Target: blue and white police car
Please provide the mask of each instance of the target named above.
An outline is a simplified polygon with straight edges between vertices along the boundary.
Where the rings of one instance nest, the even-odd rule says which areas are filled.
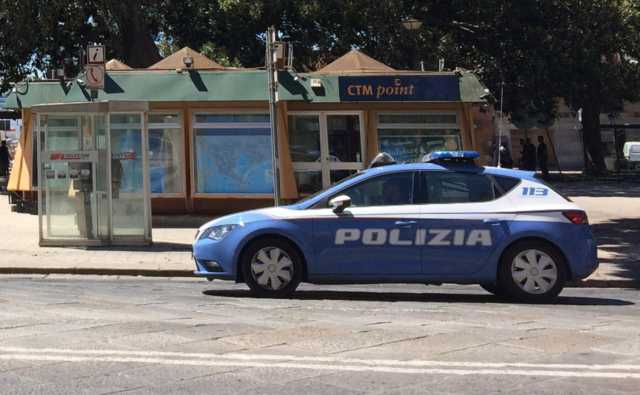
[[[223,279],[246,283],[255,295],[263,297],[285,297],[292,294],[300,282],[321,283],[440,283],[479,284],[493,294],[531,302],[550,300],[559,294],[567,281],[584,279],[597,268],[596,246],[585,211],[535,177],[535,173],[501,168],[476,166],[472,160],[479,155],[472,151],[441,151],[432,153],[421,163],[395,164],[385,155],[371,167],[293,205],[248,211],[222,217],[207,223],[200,228],[193,244],[196,274],[211,279]]]

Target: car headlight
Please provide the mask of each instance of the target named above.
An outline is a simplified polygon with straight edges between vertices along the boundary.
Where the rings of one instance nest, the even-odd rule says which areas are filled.
[[[227,224],[225,225],[221,225],[213,226],[203,231],[199,238],[200,239],[207,237],[213,240],[217,241],[221,240],[225,237],[231,232],[235,229],[241,225],[237,224]]]

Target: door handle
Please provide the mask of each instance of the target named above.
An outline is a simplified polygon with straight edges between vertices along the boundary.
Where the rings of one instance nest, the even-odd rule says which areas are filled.
[[[499,219],[495,219],[491,218],[489,219],[485,219],[484,218],[483,223],[487,224],[494,225],[496,226],[501,224],[501,221]]]
[[[396,221],[395,224],[397,226],[408,226],[415,225],[416,223],[416,221]]]

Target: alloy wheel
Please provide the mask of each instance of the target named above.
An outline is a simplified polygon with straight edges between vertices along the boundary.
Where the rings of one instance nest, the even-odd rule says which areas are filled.
[[[558,280],[558,267],[555,261],[546,253],[537,249],[528,249],[522,251],[515,256],[512,262],[511,269],[512,278],[519,288],[529,294],[543,294],[552,289]]]
[[[275,291],[279,290],[287,286],[291,281],[293,277],[294,265],[292,260],[286,252],[277,247],[263,247],[253,257],[251,261],[251,274],[253,278],[259,285],[265,289]]]

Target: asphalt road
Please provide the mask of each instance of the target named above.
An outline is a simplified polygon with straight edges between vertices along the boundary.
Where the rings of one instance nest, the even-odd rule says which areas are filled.
[[[267,300],[250,298],[242,285],[189,279],[0,276],[0,393],[211,393],[314,394],[357,393],[540,393],[637,394],[640,387],[640,294],[637,290],[568,288],[554,305],[529,305],[504,303],[474,286],[431,287],[416,285],[352,286],[303,286],[292,300]]]

